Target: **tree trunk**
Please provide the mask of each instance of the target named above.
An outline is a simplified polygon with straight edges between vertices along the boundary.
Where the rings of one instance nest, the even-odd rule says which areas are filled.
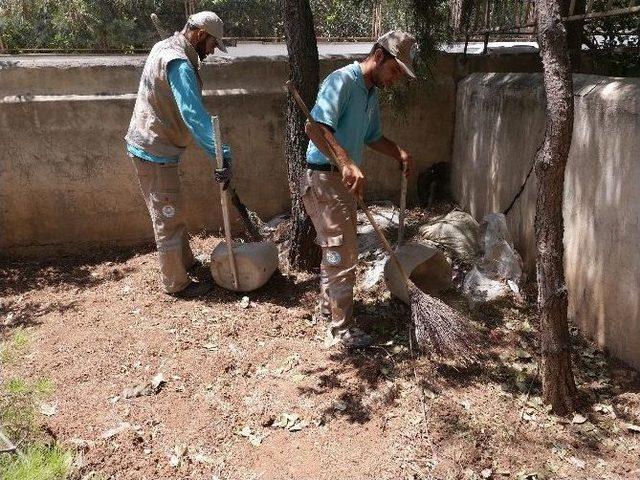
[[[543,145],[537,154],[535,169],[538,185],[535,221],[535,232],[537,248],[538,307],[541,320],[542,372],[543,398],[545,402],[551,404],[554,413],[563,415],[573,410],[573,397],[576,391],[571,364],[570,345],[567,317],[567,293],[564,277],[563,217],[562,212],[565,169],[572,139],[573,121],[573,83],[567,47],[567,32],[560,19],[560,0],[537,0],[536,5],[538,39],[543,66],[547,105],[546,109],[547,123]]]
[[[286,126],[285,153],[288,169],[288,179],[292,200],[291,244],[288,257],[291,268],[309,271],[317,270],[321,257],[321,252],[315,241],[316,232],[303,206],[299,184],[306,165],[306,153],[308,138],[304,130],[305,118],[291,96],[288,95],[286,110]],[[319,81],[319,58],[311,8],[308,0],[281,0],[284,25],[290,68],[290,79],[296,87],[305,103],[311,108],[316,98]]]

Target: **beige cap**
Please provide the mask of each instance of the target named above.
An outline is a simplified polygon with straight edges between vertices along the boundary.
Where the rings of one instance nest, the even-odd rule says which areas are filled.
[[[418,52],[418,46],[415,38],[411,35],[400,30],[392,30],[381,36],[377,42],[391,54],[405,71],[411,78],[416,78],[413,65],[414,60]]]
[[[191,15],[188,19],[188,23],[203,30],[216,39],[219,49],[224,52],[228,52],[223,42],[223,22],[216,14],[210,11],[202,11]]]

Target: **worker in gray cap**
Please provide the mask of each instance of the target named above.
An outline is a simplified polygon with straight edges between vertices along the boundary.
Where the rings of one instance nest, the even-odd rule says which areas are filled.
[[[151,217],[159,259],[163,290],[168,294],[189,298],[205,294],[211,289],[211,284],[192,280],[187,272],[198,264],[190,248],[185,219],[185,209],[181,195],[178,168],[180,156],[192,139],[212,158],[215,154],[211,116],[206,112],[202,98],[202,81],[199,74],[200,63],[217,49],[227,52],[223,40],[223,22],[214,12],[203,11],[190,16],[183,30],[155,44],[146,60],[130,125],[125,137],[127,151],[136,170],[145,202]],[[222,146],[226,167],[215,172],[216,181],[227,184],[230,179],[231,152],[227,146]]]
[[[302,200],[317,232],[317,242],[323,249],[321,268],[321,291],[318,314],[330,321],[325,344],[329,347],[338,344],[348,347],[361,347],[371,343],[371,337],[355,327],[353,321],[353,290],[356,278],[356,264],[358,256],[358,244],[356,236],[356,204],[353,194],[362,198],[365,179],[359,167],[365,144],[372,149],[396,160],[407,176],[415,174],[415,164],[412,155],[382,134],[378,89],[392,86],[404,78],[415,78],[413,62],[418,48],[414,36],[395,29],[380,37],[364,60],[346,66],[331,73],[322,83],[311,115],[322,128],[313,128],[307,123],[306,131],[310,138],[307,154],[307,169],[301,182]],[[331,165],[329,148],[335,153],[341,167]]]

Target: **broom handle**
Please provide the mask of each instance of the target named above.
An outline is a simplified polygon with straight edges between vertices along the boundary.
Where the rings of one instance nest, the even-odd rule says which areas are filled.
[[[385,249],[393,260],[407,284],[410,281],[408,276],[405,272],[390,244],[366,205],[358,196],[354,195],[358,205],[364,212],[368,220],[374,229]],[[289,80],[286,85],[301,110],[307,119],[307,121],[315,127],[320,128],[311,115],[303,100],[299,94],[293,83]],[[336,158],[336,154],[330,144],[325,141],[325,145],[330,154],[330,160],[336,167],[339,163]],[[327,131],[328,134],[332,136],[331,132]]]
[[[234,287],[237,291],[239,285],[237,269],[233,249],[231,235],[230,221],[227,192],[224,188],[224,184],[220,184],[220,193],[223,217],[223,221],[228,253],[230,267],[232,274]],[[222,150],[222,146],[219,120],[218,116],[213,116],[212,119],[214,138],[217,168],[221,169],[224,168],[224,162]]]
[[[401,246],[404,240],[405,226],[405,212],[406,208],[407,188],[406,165],[404,163],[401,175],[401,195],[400,200],[399,223],[398,232],[397,247]]]

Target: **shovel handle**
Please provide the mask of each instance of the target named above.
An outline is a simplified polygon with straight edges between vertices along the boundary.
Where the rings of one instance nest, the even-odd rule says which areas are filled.
[[[224,190],[224,185],[220,184],[220,193],[224,228],[230,267],[232,274],[234,288],[237,290],[239,286],[237,268],[234,255],[231,234],[230,221],[227,190]],[[212,121],[215,149],[217,168],[224,168],[224,163],[219,120],[218,116],[213,116]]]
[[[400,207],[398,225],[398,232],[397,247],[401,246],[404,240],[405,226],[405,213],[406,209],[407,189],[406,164],[403,164],[403,167],[401,175],[401,188]]]
[[[358,205],[364,212],[368,220],[374,229],[385,249],[396,265],[407,284],[410,280],[399,261],[391,245],[386,238],[364,201],[354,194]],[[302,112],[306,115],[307,121],[315,127],[317,127],[317,124],[311,115],[307,107],[290,79],[285,85],[289,90]],[[331,145],[325,141],[325,145],[330,155],[330,162],[337,166],[340,165],[336,158],[336,155]],[[326,133],[332,136],[331,131]]]

